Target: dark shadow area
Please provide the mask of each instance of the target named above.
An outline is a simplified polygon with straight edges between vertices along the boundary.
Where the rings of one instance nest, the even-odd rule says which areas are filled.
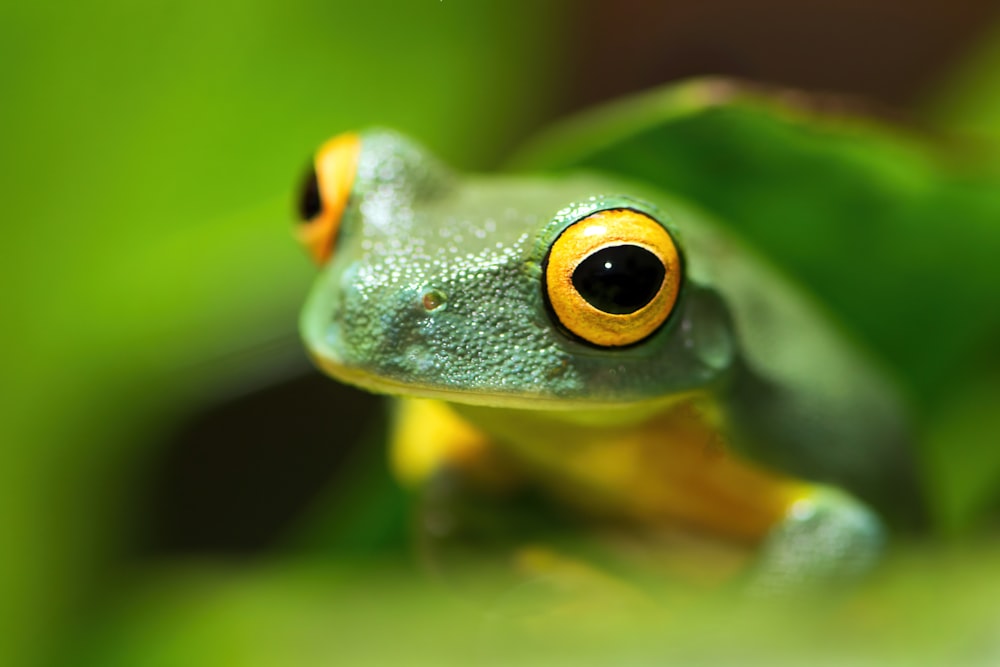
[[[303,367],[301,374],[216,405],[209,405],[180,424],[160,449],[165,454],[149,482],[149,508],[143,515],[141,551],[151,556],[184,553],[249,554],[273,545],[284,536],[289,526],[314,501],[347,475],[365,434],[375,420],[384,414],[378,398],[336,383],[317,372]]]

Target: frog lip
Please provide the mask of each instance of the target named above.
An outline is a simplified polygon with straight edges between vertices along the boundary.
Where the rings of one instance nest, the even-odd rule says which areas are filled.
[[[325,356],[313,354],[314,363],[325,373],[339,381],[373,393],[411,398],[424,398],[484,407],[508,408],[545,411],[605,408],[620,408],[634,404],[626,401],[608,401],[599,399],[571,398],[552,396],[507,394],[483,392],[471,392],[399,381],[369,373],[360,368],[346,365]]]

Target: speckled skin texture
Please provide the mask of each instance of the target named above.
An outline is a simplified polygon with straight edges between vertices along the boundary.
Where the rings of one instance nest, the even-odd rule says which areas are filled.
[[[568,179],[471,178],[460,180],[395,134],[367,134],[352,201],[348,207],[334,256],[312,294],[303,320],[307,345],[332,373],[377,390],[385,380],[418,389],[446,392],[450,398],[524,406],[540,399],[555,408],[588,403],[632,403],[705,386],[719,377],[726,364],[701,356],[694,320],[722,315],[698,304],[698,287],[691,283],[667,324],[643,345],[609,351],[582,343],[558,329],[546,308],[541,289],[542,264],[549,245],[567,225],[593,211],[611,206],[627,206],[649,211],[662,221],[670,219],[650,204],[620,195],[621,187],[586,176]],[[431,311],[423,307],[423,296],[432,293],[444,303]]]
[[[493,438],[520,448],[545,448],[546,432],[558,437],[560,421],[619,423],[623,432],[685,395],[708,396],[720,410],[727,446],[761,465],[816,485],[815,491],[777,527],[762,549],[759,583],[831,577],[830,572],[856,573],[873,563],[882,544],[881,521],[866,507],[871,504],[894,523],[914,523],[922,511],[908,455],[905,414],[893,388],[824,314],[787,281],[701,213],[651,187],[590,173],[555,177],[457,176],[409,141],[389,131],[364,133],[357,174],[331,260],[325,265],[303,313],[303,336],[318,364],[336,378],[376,392],[444,400],[461,405],[461,414]],[[665,224],[680,250],[684,272],[676,305],[664,325],[639,344],[603,349],[583,342],[561,328],[547,306],[543,291],[543,265],[550,245],[567,226],[596,210],[631,207]],[[551,431],[539,426],[538,415],[556,425]],[[518,431],[533,422],[532,433]]]

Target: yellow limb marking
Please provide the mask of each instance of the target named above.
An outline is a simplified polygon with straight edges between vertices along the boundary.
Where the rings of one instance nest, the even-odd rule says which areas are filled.
[[[448,405],[437,401],[407,399],[401,403],[393,446],[393,466],[403,483],[417,485],[442,464],[457,468],[486,483],[510,481],[512,468],[521,480],[534,481],[587,514],[613,519],[617,518],[653,528],[681,526],[742,542],[757,542],[788,515],[794,503],[810,497],[813,486],[760,467],[732,453],[723,437],[718,414],[709,400],[691,398],[637,424],[594,425],[553,420],[542,411],[492,411],[497,421],[486,426],[499,438],[491,438],[455,413]],[[517,428],[506,438],[503,425]]]

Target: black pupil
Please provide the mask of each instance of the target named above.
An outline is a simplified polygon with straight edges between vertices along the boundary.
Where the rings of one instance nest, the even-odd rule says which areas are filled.
[[[584,299],[596,308],[609,314],[629,314],[641,309],[653,299],[662,285],[666,270],[660,259],[650,251],[639,246],[627,244],[607,247],[595,252],[582,261],[573,272],[572,281],[575,288]]]
[[[322,209],[322,204],[317,176],[314,167],[310,166],[301,187],[298,203],[299,220],[302,222],[307,222],[313,219]]]

